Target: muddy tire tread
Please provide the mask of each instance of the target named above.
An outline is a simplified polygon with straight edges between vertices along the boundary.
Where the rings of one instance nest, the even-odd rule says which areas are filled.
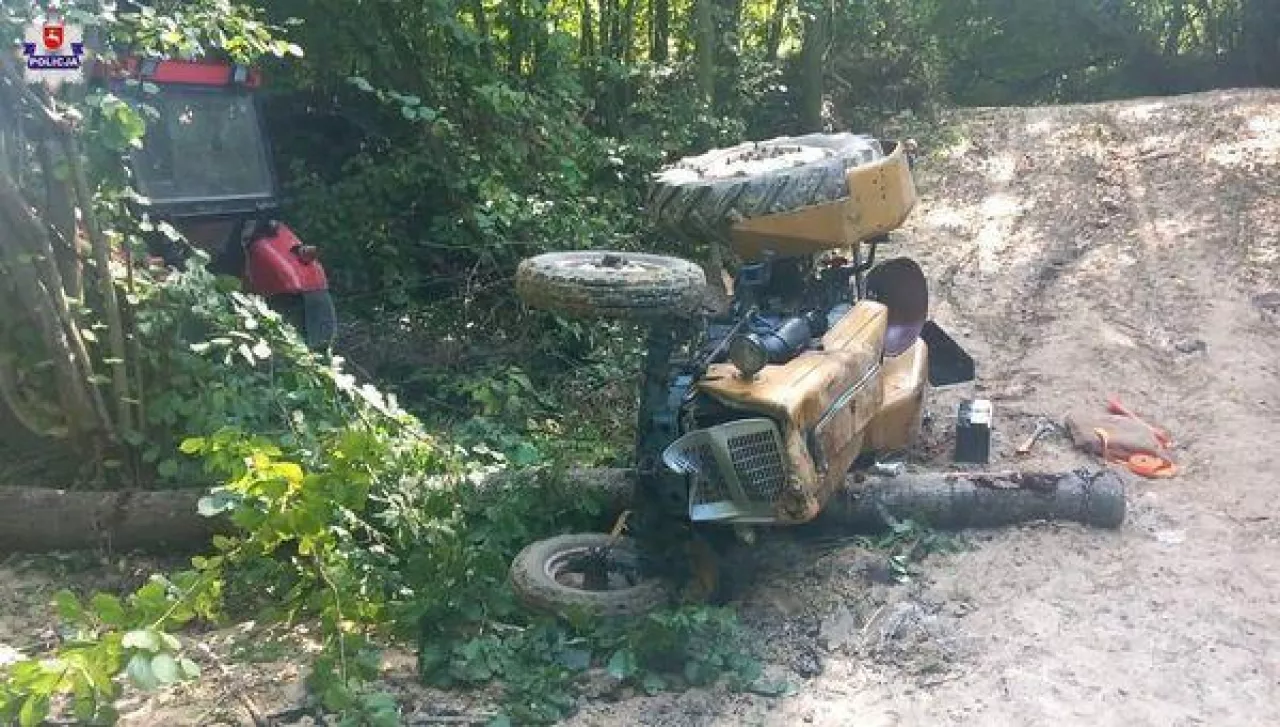
[[[517,294],[528,306],[574,316],[605,317],[646,320],[671,315],[687,315],[697,310],[703,301],[706,282],[704,271],[694,263],[673,257],[634,253],[609,253],[605,251],[550,253],[523,260],[516,272]],[[570,263],[610,254],[647,263],[649,267],[624,273],[603,268],[592,271],[576,270]]]
[[[884,157],[880,142],[868,136],[851,134],[811,134],[798,137],[780,137],[755,144],[760,147],[793,145],[822,147],[833,152],[832,156],[799,166],[733,176],[677,181],[667,180],[661,172],[655,176],[646,200],[647,213],[652,223],[660,230],[686,238],[728,244],[730,226],[739,220],[791,211],[848,197],[846,177],[847,169]],[[669,168],[702,169],[718,156],[749,147],[750,143],[684,159]]]

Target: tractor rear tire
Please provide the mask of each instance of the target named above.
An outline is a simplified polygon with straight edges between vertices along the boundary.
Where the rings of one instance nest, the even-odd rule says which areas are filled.
[[[513,560],[510,571],[510,582],[518,597],[529,607],[542,612],[568,618],[578,615],[598,617],[623,618],[641,616],[671,602],[671,591],[666,581],[650,576],[642,576],[638,581],[619,588],[593,590],[563,582],[559,576],[572,566],[572,559],[586,555],[594,549],[606,549],[610,560],[623,563],[639,572],[641,556],[633,540],[623,537],[615,539],[606,533],[576,533],[553,537],[530,544]]]
[[[520,298],[529,306],[572,316],[603,317],[648,321],[669,316],[688,316],[696,313],[706,304],[706,275],[698,265],[680,258],[642,253],[599,251],[548,252],[522,261],[516,272],[516,289]]]
[[[872,162],[885,156],[880,142],[870,136],[842,133],[782,137],[715,150],[681,160],[654,175],[646,203],[649,218],[658,229],[694,240],[729,244],[729,228],[740,220],[792,211],[848,197],[846,174],[849,168]]]

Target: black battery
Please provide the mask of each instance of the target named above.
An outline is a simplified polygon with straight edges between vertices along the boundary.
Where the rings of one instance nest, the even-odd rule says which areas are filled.
[[[956,427],[954,460],[958,463],[988,464],[990,457],[990,450],[992,411],[991,401],[983,399],[961,401],[958,409]]]

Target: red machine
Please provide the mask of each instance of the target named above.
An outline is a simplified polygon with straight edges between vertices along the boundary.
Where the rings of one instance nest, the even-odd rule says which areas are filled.
[[[122,98],[156,109],[160,117],[149,119],[143,146],[130,155],[136,190],[148,200],[147,212],[174,225],[194,245],[211,254],[213,271],[241,277],[247,291],[264,296],[273,307],[292,320],[312,348],[327,348],[336,331],[336,315],[324,269],[317,259],[317,248],[303,243],[292,230],[272,216],[278,207],[278,190],[266,135],[254,94],[262,84],[258,70],[222,62],[127,58],[96,70],[95,75]],[[165,241],[157,241],[160,254],[172,264],[186,256]]]

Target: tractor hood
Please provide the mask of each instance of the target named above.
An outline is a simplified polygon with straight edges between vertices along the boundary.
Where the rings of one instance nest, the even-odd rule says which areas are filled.
[[[802,522],[812,518],[841,481],[861,449],[869,421],[880,411],[883,395],[881,364],[888,315],[886,306],[873,301],[863,301],[854,306],[822,339],[821,349],[806,351],[784,365],[768,366],[751,379],[741,378],[733,364],[714,364],[696,388],[734,410],[766,417],[778,425],[787,479],[771,496],[771,521]]]

